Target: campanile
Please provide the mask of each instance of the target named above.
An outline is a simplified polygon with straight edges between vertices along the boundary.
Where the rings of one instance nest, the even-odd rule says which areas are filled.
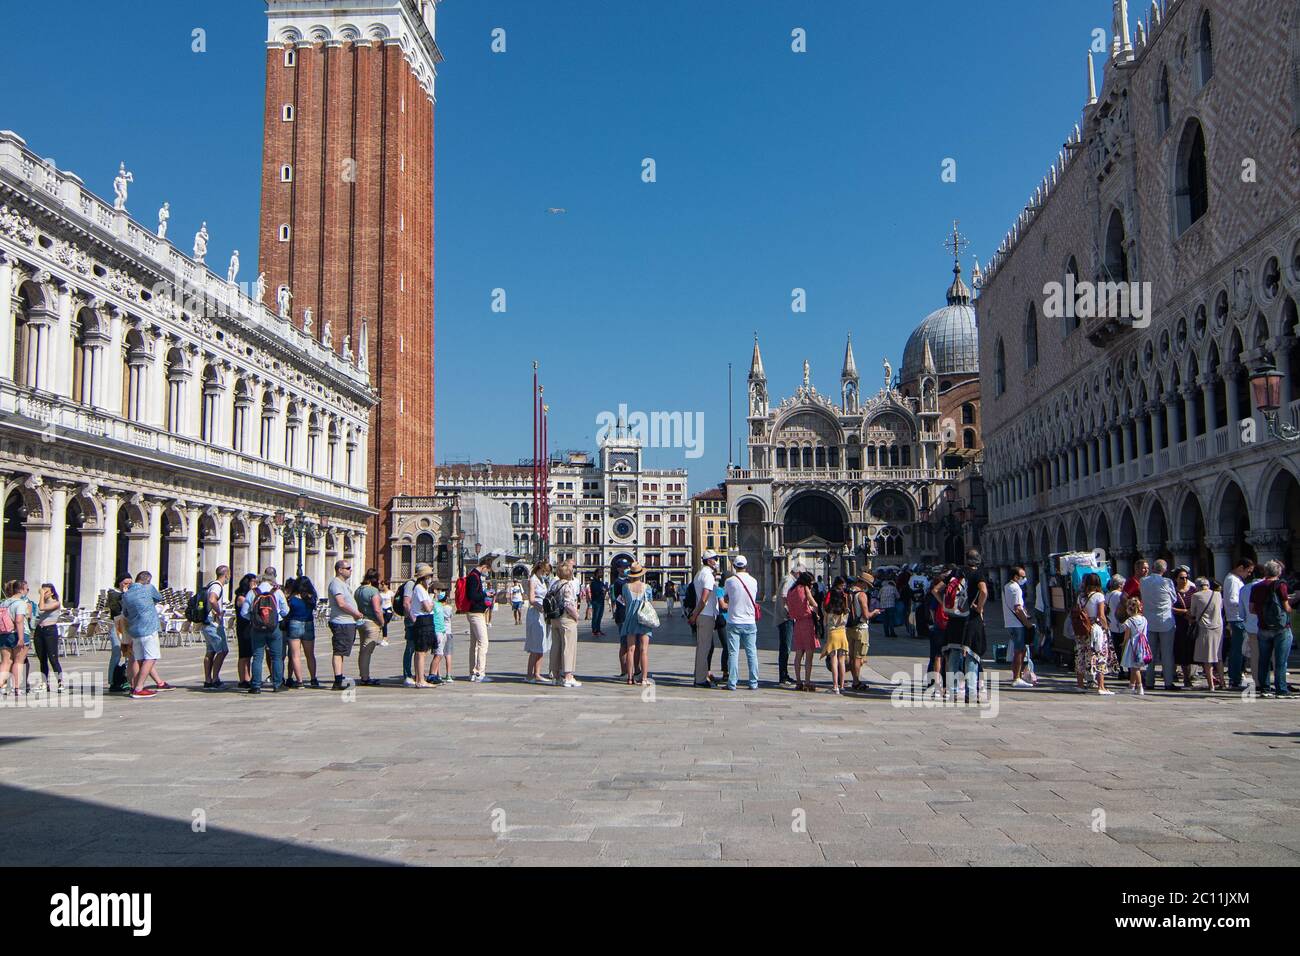
[[[441,55],[435,40],[436,0],[269,0],[259,265],[266,278],[267,300],[274,311],[281,287],[290,289],[292,322],[303,329],[310,309],[311,334],[341,352],[345,335],[356,352],[365,319],[369,370],[381,400],[372,413],[366,478],[376,515],[367,534],[369,554],[356,558],[388,574],[391,499],[398,494],[432,494],[434,478],[434,142],[435,80]]]

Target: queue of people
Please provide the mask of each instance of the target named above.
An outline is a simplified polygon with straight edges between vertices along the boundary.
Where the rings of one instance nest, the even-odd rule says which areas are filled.
[[[1262,697],[1290,697],[1286,666],[1291,651],[1293,600],[1280,563],[1240,560],[1223,583],[1192,577],[1189,569],[1140,560],[1129,578],[1086,573],[1066,625],[1073,642],[1075,688],[1113,697],[1106,678],[1123,678],[1135,696],[1155,689],[1158,671],[1165,691],[1192,689],[1198,669],[1208,691],[1243,691],[1247,670]],[[977,700],[990,649],[985,623],[988,605],[999,597],[972,548],[961,567],[943,568],[930,579],[907,569],[879,580],[870,571],[824,585],[803,566],[793,567],[772,599],[776,613],[778,686],[816,693],[813,668],[818,655],[828,671],[830,693],[864,692],[872,622],[883,623],[885,636],[915,636],[927,642],[930,694]],[[453,617],[465,617],[469,639],[469,682],[488,682],[489,618],[496,591],[490,579],[495,557],[487,554],[450,592],[437,589],[432,566],[420,563],[409,580],[394,588],[370,568],[354,587],[352,562],[339,560],[325,591],[333,690],[349,686],[348,661],[356,651],[357,684],[370,687],[385,683],[372,673],[373,653],[386,644],[390,621],[401,617],[405,634],[402,685],[422,689],[453,684]],[[319,595],[308,576],[279,582],[275,568],[244,575],[232,589],[230,569],[222,565],[185,612],[204,638],[203,688],[220,691],[229,648],[227,620],[233,620],[237,652],[237,689],[254,694],[320,686],[316,648]],[[651,643],[660,623],[653,588],[639,562],[621,568],[612,586],[598,577],[580,583],[572,559],[553,565],[543,560],[534,565],[527,582],[507,586],[511,609],[525,626],[526,683],[577,688],[578,627],[584,603],[592,610],[592,635],[598,640],[607,598],[619,636],[619,682],[651,686]],[[743,555],[734,556],[731,574],[720,575],[720,555],[709,550],[680,598],[695,636],[694,685],[738,690],[743,655],[747,687],[759,688],[757,639],[765,598]],[[172,687],[159,673],[162,596],[145,570],[118,583],[106,601],[113,617],[108,689],[146,700]],[[0,607],[0,694],[25,693],[32,657],[39,663],[43,690],[62,689],[63,678],[55,621],[63,608],[54,585],[44,583],[34,597],[24,581],[8,581]],[[1051,648],[1051,630],[1043,625],[1041,585],[1035,603],[1024,567],[1014,567],[1000,593],[1012,689],[1032,689],[1040,684],[1033,657]],[[721,650],[720,671],[713,671],[714,650]]]

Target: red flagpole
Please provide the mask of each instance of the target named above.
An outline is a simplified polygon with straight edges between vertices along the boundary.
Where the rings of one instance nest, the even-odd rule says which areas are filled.
[[[535,535],[538,527],[537,513],[538,507],[539,449],[540,436],[539,429],[538,370],[538,363],[534,360],[533,367],[534,372],[531,409],[533,430],[532,483],[532,526]]]

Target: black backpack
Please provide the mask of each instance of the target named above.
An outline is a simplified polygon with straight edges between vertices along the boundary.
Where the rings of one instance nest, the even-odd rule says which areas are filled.
[[[276,592],[274,590],[264,593],[254,591],[249,617],[252,629],[261,632],[272,632],[279,626],[280,616],[279,607]]]
[[[409,598],[414,589],[414,578],[402,586],[394,596],[392,604],[392,609],[395,616],[402,617],[406,616],[408,608]]]
[[[1261,612],[1258,617],[1260,630],[1276,631],[1284,630],[1289,624],[1279,591],[1279,582],[1275,582],[1268,587],[1268,591],[1262,602]]]
[[[188,600],[185,611],[185,617],[187,621],[197,624],[207,624],[209,609],[207,598],[211,585],[198,592],[194,593]]]
[[[696,601],[695,588],[693,582],[687,584],[682,600],[683,609],[689,612],[693,611],[696,605]]]
[[[564,615],[564,603],[561,595],[563,589],[558,583],[551,585],[543,599],[542,606],[543,617],[548,621],[558,620]]]

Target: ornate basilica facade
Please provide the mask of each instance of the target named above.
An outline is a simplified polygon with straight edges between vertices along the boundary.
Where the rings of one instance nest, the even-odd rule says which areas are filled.
[[[365,468],[369,414],[375,402],[366,367],[363,330],[359,357],[303,333],[262,305],[263,286],[237,285],[237,253],[225,278],[214,275],[203,262],[209,236],[201,230],[191,258],[153,230],[142,227],[126,210],[128,173],[120,172],[111,205],[88,191],[80,178],[35,155],[15,133],[0,130],[0,499],[3,503],[3,578],[55,583],[68,607],[91,605],[119,574],[150,570],[160,586],[189,591],[224,563],[236,574],[270,565],[293,574],[301,538],[306,570],[322,585],[334,559],[364,554],[366,522],[370,519]]]
[[[851,340],[846,344],[838,402],[816,390],[805,360],[803,382],[794,394],[772,407],[759,342],[755,341],[749,377],[748,468],[730,470],[725,486],[733,552],[745,554],[766,592],[799,560],[827,577],[871,566],[936,561],[945,550],[927,521],[967,464],[979,460],[978,335],[969,291],[956,264],[946,306],[931,314],[911,335],[898,376],[886,359],[882,387],[864,396]]]

